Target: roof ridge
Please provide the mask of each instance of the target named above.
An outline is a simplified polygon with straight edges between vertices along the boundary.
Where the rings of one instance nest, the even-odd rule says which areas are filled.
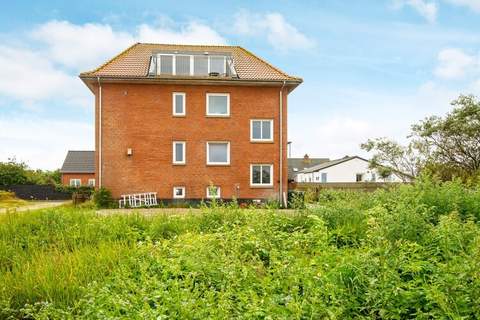
[[[136,44],[143,45],[154,45],[173,46],[177,46],[196,47],[221,47],[238,48],[242,48],[236,45],[219,45],[199,44],[187,44],[167,43],[159,43],[145,42],[141,42],[143,43],[138,43]]]
[[[302,79],[288,74],[277,67],[274,66],[262,58],[258,56],[250,51],[240,46],[237,47],[242,50],[246,53],[259,60],[264,63],[271,68],[280,73],[284,76],[290,78],[300,79],[300,80]]]
[[[92,71],[82,72],[80,75],[88,74],[97,72],[109,64],[113,62],[130,51],[132,49],[141,43],[138,42],[128,47],[112,58],[108,60],[95,69],[91,70]]]

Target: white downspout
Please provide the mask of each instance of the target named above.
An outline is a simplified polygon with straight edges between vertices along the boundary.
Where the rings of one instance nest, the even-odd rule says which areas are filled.
[[[98,136],[98,163],[99,161],[98,170],[98,187],[101,188],[102,186],[102,88],[99,77],[97,77],[97,79],[99,87],[99,92],[98,96],[99,102],[98,123],[98,127],[99,131]]]
[[[283,191],[283,89],[286,83],[284,80],[283,83],[279,93],[279,116],[280,120],[279,127],[279,137],[280,149],[279,147],[280,165],[279,171],[280,185],[279,196],[280,204],[281,202],[285,208],[287,205],[284,198]]]

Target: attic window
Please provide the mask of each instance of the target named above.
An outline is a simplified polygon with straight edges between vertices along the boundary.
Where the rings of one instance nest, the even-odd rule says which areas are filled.
[[[156,53],[151,56],[148,73],[149,76],[162,75],[187,76],[198,76],[233,77],[237,76],[234,66],[234,62],[232,56],[229,54],[220,54],[210,55],[207,53]]]

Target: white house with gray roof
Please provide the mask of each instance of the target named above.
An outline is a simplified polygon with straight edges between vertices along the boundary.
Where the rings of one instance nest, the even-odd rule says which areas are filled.
[[[347,156],[343,158],[329,161],[319,164],[303,170],[296,175],[296,182],[307,183],[339,183],[362,182],[405,182],[399,174],[393,173],[389,176],[383,179],[376,170],[369,168],[369,161],[358,156]]]

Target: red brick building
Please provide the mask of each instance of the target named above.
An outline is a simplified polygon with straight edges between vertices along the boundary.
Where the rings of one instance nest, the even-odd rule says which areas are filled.
[[[68,151],[65,159],[61,169],[60,168],[61,176],[61,180],[63,185],[80,187],[78,186],[95,186],[95,151]]]
[[[188,199],[200,199],[216,196],[226,199],[283,199],[287,188],[287,95],[303,81],[288,75],[243,48],[236,46],[200,46],[180,45],[136,44],[95,70],[80,74],[81,78],[95,96],[96,134],[96,185],[108,188],[116,198],[123,194],[143,192],[156,192],[161,199],[183,198]]]

